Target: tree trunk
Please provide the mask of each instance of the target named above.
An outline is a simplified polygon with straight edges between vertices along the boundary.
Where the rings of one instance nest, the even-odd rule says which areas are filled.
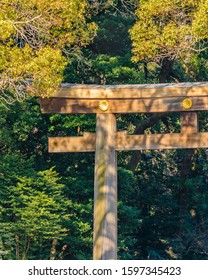
[[[50,253],[50,260],[55,260],[56,254],[56,247],[58,243],[58,239],[56,238],[53,239],[51,250]]]
[[[182,161],[179,168],[180,168],[181,185],[181,189],[179,195],[179,199],[180,211],[181,215],[184,215],[186,213],[188,200],[188,191],[186,186],[185,185],[185,181],[189,176],[190,173],[192,169],[192,160],[194,153],[194,149],[187,149],[183,151],[182,160]]]
[[[29,249],[30,243],[31,240],[29,236],[27,236],[26,235],[25,240],[24,248],[22,256],[22,260],[25,260],[27,258],[27,254]]]
[[[168,58],[164,58],[161,63],[161,69],[159,75],[159,83],[166,83],[168,79],[169,79],[171,74],[174,61],[175,60],[169,60]]]
[[[19,248],[19,235],[15,235],[16,251],[16,259],[19,260],[20,253]]]
[[[146,82],[148,78],[148,70],[147,63],[145,60],[143,64],[144,69],[145,79]]]
[[[63,245],[60,253],[58,257],[59,260],[62,260],[63,258],[64,253],[66,250],[68,246],[66,245],[67,244]]]

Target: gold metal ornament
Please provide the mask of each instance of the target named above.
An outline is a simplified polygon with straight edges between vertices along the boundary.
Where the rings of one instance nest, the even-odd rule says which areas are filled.
[[[107,100],[102,100],[100,101],[98,106],[101,111],[103,111],[103,112],[108,110],[109,108],[109,104]]]
[[[193,105],[192,100],[189,98],[187,98],[183,100],[182,105],[184,109],[190,109]]]

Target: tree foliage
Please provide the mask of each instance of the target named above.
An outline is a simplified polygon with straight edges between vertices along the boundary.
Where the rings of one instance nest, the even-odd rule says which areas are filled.
[[[203,48],[207,47],[208,32],[206,27],[208,24],[208,19],[207,15],[208,3],[206,0],[193,0],[187,1],[171,0],[159,1],[161,0],[152,1],[145,0],[140,1],[140,5],[136,12],[137,17],[137,21],[131,30],[131,35],[134,55],[133,59],[136,61],[143,59],[148,60],[160,60],[166,58],[172,60],[183,57],[192,52],[200,52]]]
[[[80,1],[62,0],[58,1],[50,0],[46,1],[38,0],[29,1],[19,0],[12,1],[6,0],[1,2],[0,7],[0,39],[1,43],[0,50],[0,67],[1,75],[0,79],[1,101],[10,103],[16,99],[21,99],[25,97],[26,93],[33,95],[47,96],[51,95],[63,79],[63,71],[67,61],[66,54],[70,59],[70,55],[77,52],[77,49],[88,44],[94,36],[96,31],[96,25],[92,22],[88,21],[89,17],[86,1]]]
[[[38,254],[38,249],[43,252],[39,255],[40,259],[43,253],[45,244],[47,239],[48,240],[56,238],[62,239],[67,229],[62,226],[62,220],[69,219],[70,215],[66,211],[66,200],[62,195],[62,185],[57,183],[57,173],[51,169],[45,171],[41,171],[35,174],[34,172],[33,177],[17,177],[15,183],[6,183],[2,179],[1,190],[1,197],[3,201],[1,205],[1,217],[1,237],[5,245],[4,250],[6,251],[9,258],[24,259],[33,258],[30,247],[36,245],[36,254]],[[49,258],[50,251],[44,252]],[[7,180],[9,177],[7,174]],[[14,175],[18,176],[17,173]]]

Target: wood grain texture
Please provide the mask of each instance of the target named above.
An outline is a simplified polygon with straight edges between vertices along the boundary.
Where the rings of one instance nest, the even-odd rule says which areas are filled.
[[[56,97],[69,98],[74,98],[81,99],[85,98],[92,99],[98,98],[98,99],[102,98],[106,99],[111,98],[145,98],[168,97],[193,96],[208,96],[208,82],[196,82],[194,83],[176,83],[154,84],[141,84],[119,85],[106,85],[72,84],[61,84],[56,94]]]
[[[187,110],[183,108],[182,104],[184,97],[153,98],[153,99],[146,98],[146,99],[108,99],[109,109],[104,114],[113,113],[151,113],[164,112],[197,111],[208,110],[208,97],[202,96],[200,97],[191,97],[191,99],[193,104],[192,108]],[[80,100],[76,99],[54,98],[48,99],[41,99],[40,101],[42,113],[49,113],[47,114],[56,113],[66,114],[85,113],[99,113],[103,112],[99,108],[99,100],[92,100],[84,99]]]
[[[208,147],[208,133],[183,133],[177,134],[179,133],[169,134],[162,134],[140,135],[128,135],[124,132],[122,132],[117,134],[116,141],[116,150],[150,150],[157,149],[161,150],[166,149],[176,149],[199,148],[204,148]]]
[[[83,136],[73,137],[49,137],[48,140],[48,149],[49,153],[56,153],[75,152],[95,152],[96,136],[94,133],[84,133],[84,135]]]
[[[129,135],[125,132],[115,132],[115,149],[123,151],[134,150],[159,149],[170,149],[203,148],[208,148],[208,133],[195,133],[195,127],[192,132],[188,129],[189,133],[163,134],[137,135]],[[49,138],[49,152],[55,153],[70,152],[91,152],[95,151],[96,145],[96,135],[92,133],[85,133],[89,136],[81,137],[59,137]]]
[[[103,115],[105,114],[97,114],[96,131],[96,149],[95,158],[94,193],[94,221],[93,244],[93,260],[117,260],[117,167],[115,145],[115,140],[116,120],[114,114]]]
[[[181,133],[197,133],[199,129],[198,119],[198,115],[197,112],[184,112],[180,114],[181,129]]]

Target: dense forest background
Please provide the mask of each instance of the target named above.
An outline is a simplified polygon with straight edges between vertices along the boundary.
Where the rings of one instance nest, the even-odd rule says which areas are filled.
[[[85,20],[79,15],[79,24],[62,25],[62,29],[47,25],[46,29],[51,27],[50,36],[36,34],[35,24],[23,28],[18,20],[18,36],[14,38],[14,32],[10,24],[8,31],[0,32],[0,72],[5,81],[12,81],[9,88],[1,83],[0,124],[0,259],[92,259],[92,253],[94,153],[56,154],[48,154],[47,140],[48,136],[74,136],[89,132],[95,131],[95,115],[42,115],[37,97],[26,96],[22,87],[27,87],[34,72],[45,80],[39,89],[47,88],[49,78],[54,76],[52,63],[63,63],[57,74],[56,82],[60,82],[61,72],[65,83],[121,84],[208,81],[208,31],[207,0],[195,1],[160,0],[152,1],[124,1],[120,0],[100,1],[73,1],[74,5],[79,2],[87,4],[84,14]],[[118,259],[208,259],[208,149],[184,149],[167,151],[118,152]],[[166,114],[133,114],[117,115],[118,130],[126,130],[130,133],[138,134],[149,133],[172,133],[180,131],[180,117],[178,113]],[[58,34],[63,39],[64,30],[74,31],[70,39],[70,47],[65,39],[58,45],[63,53],[64,61],[56,50],[52,39],[58,41]],[[199,130],[208,132],[208,112],[200,112],[199,117]],[[0,30],[4,27],[6,20],[0,11]],[[40,71],[40,61],[48,76]],[[55,1],[63,5],[72,1]],[[37,95],[37,82],[32,92]],[[39,0],[33,0],[36,4],[45,5]],[[42,2],[54,4],[54,0]],[[61,20],[67,18],[67,14],[63,14]],[[35,7],[26,7],[29,11]],[[7,15],[13,16],[10,10]]]

